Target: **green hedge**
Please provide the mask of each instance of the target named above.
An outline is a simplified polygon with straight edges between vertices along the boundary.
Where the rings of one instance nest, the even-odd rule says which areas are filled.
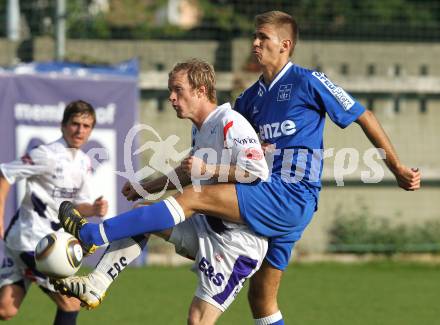
[[[396,222],[390,222],[390,218],[371,216],[367,208],[361,208],[360,212],[353,214],[339,214],[336,218],[329,231],[330,239],[327,249],[329,252],[342,253],[352,253],[363,254],[368,253],[387,254],[391,255],[397,253],[440,253],[440,220],[431,220],[410,225],[406,224],[399,224]]]

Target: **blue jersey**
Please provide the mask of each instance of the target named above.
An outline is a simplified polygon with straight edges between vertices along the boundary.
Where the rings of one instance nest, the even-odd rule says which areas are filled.
[[[280,176],[282,180],[286,182],[308,187],[317,199],[321,184],[320,180],[323,166],[323,132],[326,113],[339,127],[344,128],[359,117],[365,110],[363,106],[352,98],[340,87],[331,82],[323,73],[309,70],[289,62],[277,75],[268,87],[261,78],[237,98],[234,109],[241,113],[254,127],[263,142],[275,144],[277,151],[274,152],[272,169],[272,173]]]

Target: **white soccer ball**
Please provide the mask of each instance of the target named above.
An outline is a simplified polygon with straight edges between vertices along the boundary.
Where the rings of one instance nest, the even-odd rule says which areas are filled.
[[[77,272],[81,265],[83,257],[83,251],[78,239],[67,233],[61,232],[54,232],[43,237],[39,242],[35,250],[35,261],[37,270],[49,276],[60,278],[64,278],[73,275]]]

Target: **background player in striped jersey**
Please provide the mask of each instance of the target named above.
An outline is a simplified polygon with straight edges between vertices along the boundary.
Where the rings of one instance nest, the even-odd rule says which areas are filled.
[[[88,182],[91,171],[91,163],[89,157],[79,149],[87,142],[96,122],[95,111],[91,105],[83,101],[75,101],[66,106],[61,126],[62,137],[56,141],[46,145],[41,145],[31,150],[19,160],[13,162],[1,164],[0,189],[0,234],[5,243],[5,262],[0,271],[0,319],[7,320],[16,315],[32,281],[36,282],[40,287],[58,306],[54,324],[61,324],[66,325],[75,324],[80,305],[78,300],[74,298],[68,298],[55,292],[47,277],[35,270],[34,250],[39,240],[48,234],[61,228],[57,216],[59,204],[64,200],[68,200],[74,203],[76,208],[85,216],[102,216],[106,214],[108,206],[107,200],[100,198],[93,202],[90,196]],[[26,179],[26,191],[20,207],[10,223],[8,229],[4,232],[4,206],[11,184],[22,179]]]
[[[109,242],[143,232],[155,231],[171,227],[198,212],[207,213],[228,221],[246,224],[258,234],[269,237],[269,247],[265,262],[250,282],[249,299],[256,324],[284,324],[277,302],[277,294],[283,272],[289,261],[294,244],[299,239],[317,207],[322,169],[323,136],[324,122],[327,114],[337,125],[343,128],[354,122],[361,126],[362,130],[375,147],[383,149],[385,155],[384,162],[394,175],[400,188],[411,191],[420,188],[420,171],[409,168],[401,163],[390,141],[375,116],[321,73],[305,69],[289,62],[298,38],[297,24],[290,15],[277,11],[272,11],[256,16],[255,23],[256,27],[253,45],[253,52],[262,70],[262,76],[236,100],[235,109],[244,115],[259,132],[266,145],[276,148],[268,157],[272,173],[270,181],[253,184],[219,184],[202,186],[200,193],[191,187],[185,188],[183,192],[174,196],[183,211],[178,217],[174,216],[163,202],[127,213],[106,221],[100,225],[82,224],[81,220],[76,220],[76,226],[70,229],[82,242],[85,247],[105,244],[100,228]],[[64,211],[60,216],[63,221],[76,219]]]
[[[177,175],[183,186],[193,183],[208,184],[216,183],[220,179],[230,182],[256,182],[267,179],[268,169],[258,137],[250,124],[238,113],[232,110],[229,103],[217,106],[214,70],[210,65],[200,60],[193,59],[176,65],[169,75],[169,99],[179,118],[193,121],[191,154],[176,169],[172,175]],[[257,235],[244,224],[225,222],[208,215],[198,214],[173,228],[157,234],[175,245],[176,251],[180,254],[195,260],[193,270],[198,276],[199,284],[192,302],[188,318],[191,324],[213,324],[221,314],[232,302],[242,287],[245,280],[252,276],[261,265],[267,250],[267,239]],[[112,242],[94,271],[86,277],[72,277],[56,282],[61,291],[78,297],[90,308],[96,307],[100,302],[106,290],[124,267],[140,254],[146,239],[142,236]],[[143,187],[150,193],[159,192],[166,186],[170,189],[175,189],[177,185],[167,182],[169,174],[157,179],[143,183]],[[176,201],[172,197],[166,201],[170,209],[181,209]],[[129,192],[137,195],[129,183],[122,190],[127,196]]]

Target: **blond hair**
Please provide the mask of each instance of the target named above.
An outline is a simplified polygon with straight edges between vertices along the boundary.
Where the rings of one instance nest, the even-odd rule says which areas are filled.
[[[169,73],[169,79],[173,78],[173,75],[181,71],[185,71],[190,85],[193,89],[197,89],[203,86],[206,88],[206,95],[208,99],[211,103],[217,103],[216,95],[215,82],[215,75],[214,68],[208,63],[202,60],[198,59],[190,59],[190,60],[176,64],[173,68]]]

